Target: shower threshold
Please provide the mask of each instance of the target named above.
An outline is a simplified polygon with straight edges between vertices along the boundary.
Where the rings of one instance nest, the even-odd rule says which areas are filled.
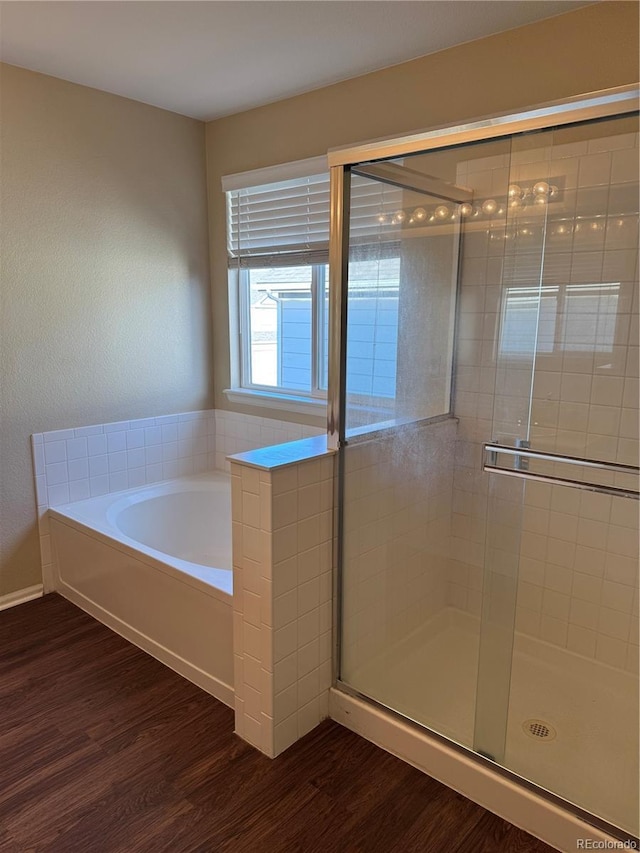
[[[633,835],[638,835],[638,681],[632,674],[516,632],[513,661],[504,767]],[[351,674],[348,685],[364,695],[472,750],[480,619],[448,607],[423,626]]]

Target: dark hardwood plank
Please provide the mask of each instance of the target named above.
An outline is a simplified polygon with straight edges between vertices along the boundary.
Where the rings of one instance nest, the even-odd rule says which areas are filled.
[[[549,853],[552,849],[329,720],[272,762],[233,735],[233,712],[55,594],[0,613],[0,852],[8,853],[320,853]]]

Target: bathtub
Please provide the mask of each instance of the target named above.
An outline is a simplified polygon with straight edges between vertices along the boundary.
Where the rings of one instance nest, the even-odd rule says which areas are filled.
[[[208,472],[59,506],[48,509],[53,555],[54,589],[90,614],[226,704],[233,705],[231,506],[229,475],[219,472]]]

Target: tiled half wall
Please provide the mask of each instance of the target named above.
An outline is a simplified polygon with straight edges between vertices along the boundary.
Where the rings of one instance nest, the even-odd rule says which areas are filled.
[[[328,692],[332,682],[332,564],[334,457],[325,451],[320,457],[295,459],[299,449],[304,453],[310,442],[293,442],[281,457],[248,453],[231,459],[233,539],[233,602],[235,721],[236,733],[270,757],[276,756],[328,716]]]

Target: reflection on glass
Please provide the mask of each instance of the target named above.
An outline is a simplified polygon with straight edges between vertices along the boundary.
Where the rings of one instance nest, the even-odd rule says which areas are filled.
[[[615,340],[618,300],[621,283],[558,285],[536,287],[506,287],[503,296],[499,348],[500,355],[529,355],[532,338],[537,340],[536,353],[552,353],[556,351],[591,352],[612,352]]]

